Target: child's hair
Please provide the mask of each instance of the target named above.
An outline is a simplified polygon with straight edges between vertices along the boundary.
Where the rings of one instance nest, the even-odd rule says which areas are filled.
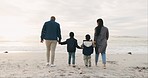
[[[70,32],[69,35],[72,39],[74,36],[74,32]]]
[[[85,36],[86,40],[90,40],[90,35],[88,34]]]

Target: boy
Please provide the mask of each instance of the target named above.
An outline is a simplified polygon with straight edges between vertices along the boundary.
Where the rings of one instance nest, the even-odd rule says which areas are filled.
[[[83,40],[83,43],[81,47],[83,48],[83,53],[84,57],[83,55],[84,59],[83,57],[85,65],[87,68],[88,66],[91,67],[91,55],[93,52],[93,43],[91,39],[90,41],[90,35],[88,34],[85,36],[86,40]]]
[[[72,58],[72,63],[74,68],[75,66],[75,56],[76,48],[77,48],[81,49],[82,48],[78,46],[77,41],[74,37],[74,33],[72,32],[69,33],[70,38],[69,38],[65,41],[64,42],[60,42],[61,45],[67,44],[67,51],[69,55],[68,61],[69,67],[71,64],[71,56]]]

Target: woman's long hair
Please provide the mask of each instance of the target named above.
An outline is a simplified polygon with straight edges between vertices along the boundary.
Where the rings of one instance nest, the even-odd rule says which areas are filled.
[[[103,24],[103,20],[102,19],[98,19],[97,21],[98,25],[95,29],[95,36],[98,36],[100,34],[101,30],[101,29],[104,25]]]

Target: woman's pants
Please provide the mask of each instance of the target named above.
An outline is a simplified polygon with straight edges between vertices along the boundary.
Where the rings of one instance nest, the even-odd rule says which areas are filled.
[[[102,54],[101,52],[102,58],[103,65],[104,64],[106,64],[106,53],[104,51]],[[101,53],[99,53],[95,55],[95,61],[96,65],[97,65],[99,57],[99,54]]]
[[[50,60],[50,55],[51,53],[51,64],[54,64],[55,52],[56,47],[57,43],[57,40],[46,40],[47,53],[47,62],[49,62]]]

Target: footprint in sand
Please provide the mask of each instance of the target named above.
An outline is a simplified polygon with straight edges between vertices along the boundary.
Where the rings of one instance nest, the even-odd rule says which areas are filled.
[[[68,76],[72,76],[72,74],[68,74]]]
[[[66,76],[63,74],[59,75],[62,76]]]
[[[136,66],[138,67],[129,67],[135,70],[139,70],[137,71],[142,72],[144,70],[148,71],[148,67],[142,67]]]
[[[81,78],[90,78],[90,76],[87,76],[85,75]],[[100,78],[100,77],[99,76],[99,78]]]
[[[117,64],[117,62],[115,61],[107,61],[107,63],[114,64],[118,65]]]

